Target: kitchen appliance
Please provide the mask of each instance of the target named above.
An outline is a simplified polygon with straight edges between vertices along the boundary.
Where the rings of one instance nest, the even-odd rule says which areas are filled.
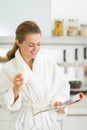
[[[77,80],[78,81],[74,80],[73,81],[69,81],[70,87],[70,88],[75,89],[76,87],[76,89],[81,87],[82,83],[81,81]]]

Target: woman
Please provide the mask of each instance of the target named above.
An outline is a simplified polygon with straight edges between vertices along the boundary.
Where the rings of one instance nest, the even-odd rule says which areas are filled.
[[[1,70],[0,71],[0,105],[4,108],[10,111],[12,116],[11,130],[59,130],[59,127],[57,119],[58,119],[58,113],[55,111],[50,111],[39,113],[38,115],[34,116],[35,113],[39,111],[45,107],[47,108],[51,106],[57,106],[61,104],[61,103],[69,98],[69,86],[68,82],[64,79],[60,72],[59,68],[55,63],[50,60],[42,53],[40,49],[41,41],[41,31],[39,27],[35,22],[31,21],[25,21],[19,25],[16,31],[16,39],[15,44],[12,50],[8,52],[7,56],[8,56],[9,61],[5,64],[3,66]],[[62,110],[58,112],[64,112],[64,109],[62,109]]]

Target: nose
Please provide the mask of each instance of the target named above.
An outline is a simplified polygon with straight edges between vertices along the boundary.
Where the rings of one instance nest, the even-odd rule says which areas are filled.
[[[34,45],[33,50],[36,51],[40,48],[36,45]]]

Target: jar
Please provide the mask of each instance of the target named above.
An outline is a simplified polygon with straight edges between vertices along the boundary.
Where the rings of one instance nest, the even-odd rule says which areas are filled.
[[[67,35],[70,36],[77,36],[78,34],[78,20],[76,19],[77,20],[71,19],[68,20],[68,24]]]
[[[80,36],[87,36],[87,25],[85,24],[80,24],[80,28],[79,33]]]
[[[63,24],[63,20],[55,20],[54,27],[53,35],[56,36],[63,36],[63,30],[64,32],[63,26],[64,22]]]

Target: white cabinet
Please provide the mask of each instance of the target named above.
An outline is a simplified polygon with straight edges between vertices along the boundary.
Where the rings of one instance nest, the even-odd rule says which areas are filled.
[[[0,130],[9,130],[10,126],[10,113],[5,110],[1,108],[0,109]]]
[[[69,116],[65,117],[62,121],[62,130],[87,130],[87,116]]]
[[[10,126],[10,121],[0,121],[0,130],[9,130]]]

